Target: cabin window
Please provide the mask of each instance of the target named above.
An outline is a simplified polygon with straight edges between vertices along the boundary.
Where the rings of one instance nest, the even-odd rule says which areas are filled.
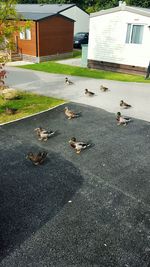
[[[127,27],[126,39],[126,43],[142,44],[143,35],[144,25],[128,24]]]
[[[20,39],[25,39],[25,32],[23,31],[21,32],[20,33]]]
[[[30,28],[27,28],[23,29],[20,33],[20,39],[25,40],[31,40],[31,29]]]

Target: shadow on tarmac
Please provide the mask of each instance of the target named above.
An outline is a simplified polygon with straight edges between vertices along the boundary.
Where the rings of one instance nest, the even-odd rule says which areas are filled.
[[[0,202],[0,254],[0,258],[1,260],[8,255],[11,251],[22,243],[47,222],[53,218],[73,196],[77,190],[82,186],[83,179],[78,169],[70,162],[61,157],[56,153],[49,151],[44,165],[35,166],[25,158],[27,144],[22,145],[9,150],[1,151],[3,157],[0,158],[1,173]],[[28,149],[34,152],[39,152],[38,147],[33,146]]]

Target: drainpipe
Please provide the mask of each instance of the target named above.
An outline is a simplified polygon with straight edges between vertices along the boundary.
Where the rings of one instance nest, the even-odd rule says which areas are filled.
[[[38,38],[39,40],[38,35],[38,27],[37,23],[38,23],[37,20],[35,25],[36,27],[36,55],[37,59],[39,56],[39,52],[38,54],[39,48],[38,50],[39,46],[38,48],[39,43],[38,45]]]

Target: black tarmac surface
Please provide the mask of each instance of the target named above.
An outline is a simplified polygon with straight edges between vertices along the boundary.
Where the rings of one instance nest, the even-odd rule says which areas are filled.
[[[0,145],[1,149],[0,166],[0,267],[24,267],[28,266],[39,267],[55,266],[66,267],[88,267],[92,266],[109,267],[148,267],[150,263],[150,126],[148,122],[134,119],[128,126],[117,126],[114,115],[103,110],[87,106],[71,103],[67,105],[77,112],[81,112],[81,117],[71,120],[66,119],[63,110],[66,104],[44,113],[16,122],[0,126]],[[48,158],[42,166],[35,166],[25,157],[29,151],[36,152],[44,150],[48,152]],[[87,141],[93,144],[89,149],[85,150],[78,156],[67,142],[74,136],[80,141]],[[40,126],[46,129],[58,130],[57,134],[45,142],[39,141],[33,129]]]

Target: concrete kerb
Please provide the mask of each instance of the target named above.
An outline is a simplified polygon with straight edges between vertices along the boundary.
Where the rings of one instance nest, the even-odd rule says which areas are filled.
[[[43,113],[47,112],[60,106],[65,104],[66,103],[68,103],[68,101],[65,101],[65,102],[61,104],[57,105],[56,106],[43,111],[30,115],[24,117],[14,120],[4,123],[1,123],[0,126],[1,126],[12,123],[22,120],[35,116],[36,116]]]

